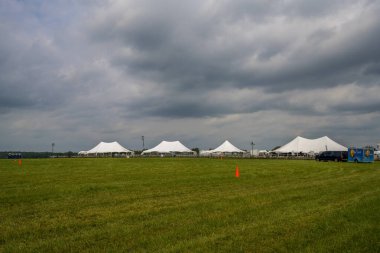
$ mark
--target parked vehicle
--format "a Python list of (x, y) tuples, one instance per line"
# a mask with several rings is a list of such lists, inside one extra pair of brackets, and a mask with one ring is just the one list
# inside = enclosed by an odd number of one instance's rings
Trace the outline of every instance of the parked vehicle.
[(374, 155), (375, 157), (374, 158), (378, 160), (380, 160), (380, 151), (378, 150), (376, 151), (374, 151)]
[(374, 162), (374, 149), (373, 147), (369, 147), (359, 148), (350, 147), (348, 150), (349, 155), (348, 158), (348, 162), (352, 162), (369, 163)]
[(325, 151), (321, 153), (317, 155), (316, 155), (315, 159), (318, 161), (334, 161), (338, 162), (338, 161), (342, 162), (343, 161), (347, 161), (348, 153), (347, 151)]
[(21, 159), (22, 158), (22, 154), (20, 153), (8, 153), (8, 159)]

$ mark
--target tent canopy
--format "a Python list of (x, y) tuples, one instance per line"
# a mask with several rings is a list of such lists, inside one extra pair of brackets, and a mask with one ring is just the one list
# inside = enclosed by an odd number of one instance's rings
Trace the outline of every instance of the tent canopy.
[(87, 150), (87, 154), (109, 153), (133, 153), (133, 152), (125, 148), (115, 141), (116, 142), (111, 142), (109, 143), (105, 142), (101, 142), (93, 148), (88, 151)]
[(298, 136), (297, 137), (288, 143), (279, 148), (275, 150), (275, 152), (282, 153), (312, 153), (310, 152), (319, 153), (325, 151), (348, 151), (347, 147), (345, 147), (330, 139), (329, 137), (325, 136), (320, 138), (314, 139), (309, 139)]
[(153, 153), (192, 153), (194, 152), (185, 146), (179, 141), (163, 141), (153, 148), (143, 151), (142, 154)]
[(210, 154), (211, 153), (244, 153), (246, 152), (236, 147), (227, 140), (226, 140), (218, 147), (213, 150), (210, 150), (206, 151)]

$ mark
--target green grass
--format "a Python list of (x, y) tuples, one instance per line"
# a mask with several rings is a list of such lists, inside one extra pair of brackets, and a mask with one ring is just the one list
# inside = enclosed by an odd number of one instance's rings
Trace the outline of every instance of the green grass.
[[(0, 252), (205, 252), (380, 252), (380, 164), (319, 163), (314, 161), (186, 159), (149, 158), (145, 159), (56, 159), (24, 160), (21, 168), (13, 160), (0, 160)], [(241, 178), (235, 178), (235, 164), (239, 165)]]

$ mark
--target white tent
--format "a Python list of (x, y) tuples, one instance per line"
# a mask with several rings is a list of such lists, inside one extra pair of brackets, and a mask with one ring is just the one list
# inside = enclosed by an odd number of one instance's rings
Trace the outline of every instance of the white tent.
[(84, 156), (87, 155), (87, 151), (81, 151), (77, 153), (79, 154), (78, 155)]
[(259, 150), (258, 155), (261, 156), (267, 156), (269, 154), (268, 150)]
[(325, 136), (320, 138), (314, 139), (308, 139), (298, 136), (290, 142), (275, 150), (275, 152), (280, 153), (319, 153), (325, 151), (348, 151), (347, 147), (345, 147), (330, 139), (329, 137)]
[(222, 154), (235, 154), (233, 153), (242, 154), (246, 152), (236, 147), (227, 140), (226, 141), (216, 148), (212, 150), (202, 151), (201, 154), (202, 155)]
[(258, 156), (260, 151), (261, 150), (255, 149), (251, 150), (249, 152), (251, 156)]
[(211, 152), (209, 152), (213, 150), (200, 150), (199, 155), (202, 156), (207, 156), (211, 155)]
[(83, 151), (87, 153), (85, 154), (92, 155), (105, 154), (120, 153), (133, 154), (133, 152), (125, 148), (115, 141), (116, 142), (111, 142), (109, 143), (105, 142), (101, 142), (93, 148), (88, 151)]
[(173, 142), (167, 141), (163, 141), (153, 148), (146, 150), (142, 152), (142, 156), (144, 154), (156, 153), (161, 154), (181, 153), (191, 153), (193, 156), (194, 152), (185, 146), (179, 141), (171, 141)]

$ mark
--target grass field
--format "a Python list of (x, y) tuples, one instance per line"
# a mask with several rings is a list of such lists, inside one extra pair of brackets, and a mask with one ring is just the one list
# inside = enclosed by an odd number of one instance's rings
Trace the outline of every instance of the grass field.
[[(0, 160), (0, 252), (199, 252), (380, 252), (380, 163), (369, 164), (325, 163), (310, 161), (206, 159), (150, 158), (146, 159), (54, 159), (24, 160), (21, 169), (14, 160)], [(238, 163), (240, 170), (240, 178), (235, 178), (235, 167)]]

